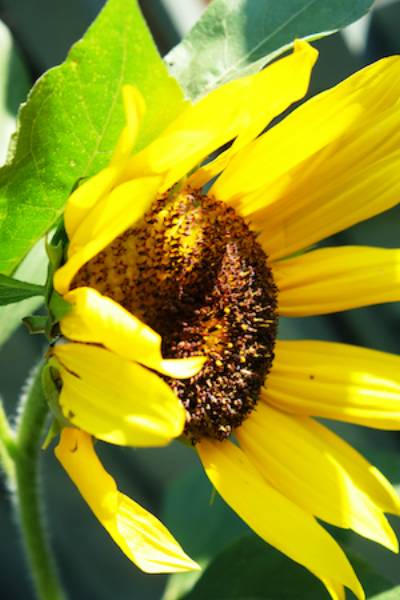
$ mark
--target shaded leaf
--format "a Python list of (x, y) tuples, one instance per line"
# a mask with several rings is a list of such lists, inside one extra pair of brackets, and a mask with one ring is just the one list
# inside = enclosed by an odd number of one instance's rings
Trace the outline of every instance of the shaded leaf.
[(18, 135), (14, 143), (14, 158), (0, 173), (0, 272), (10, 274), (30, 248), (55, 222), (61, 213), (71, 189), (78, 178), (90, 176), (107, 163), (123, 124), (121, 86), (126, 83), (135, 84), (144, 95), (148, 108), (138, 146), (142, 146), (157, 135), (183, 107), (182, 94), (178, 85), (169, 75), (157, 51), (135, 0), (110, 0), (81, 41), (73, 47), (65, 63), (51, 70), (38, 81), (20, 113)]
[(396, 587), (384, 593), (373, 596), (373, 600), (398, 600), (400, 597), (400, 586), (396, 586)]
[[(180, 598), (184, 600), (259, 600), (330, 600), (330, 596), (321, 582), (304, 568), (269, 546), (256, 536), (252, 535), (241, 539), (233, 544), (213, 561), (191, 592)], [(368, 600), (394, 600), (392, 585), (375, 572), (373, 568), (357, 557), (351, 555), (350, 559), (364, 587)], [(348, 599), (355, 597), (348, 591)]]
[[(251, 535), (249, 545), (242, 546), (241, 539), (251, 531), (217, 495), (213, 498), (213, 489), (204, 473), (199, 467), (177, 480), (167, 492), (164, 514), (164, 520), (185, 549), (203, 568), (202, 572), (174, 575), (169, 577), (163, 600), (254, 600), (279, 600), (287, 597), (295, 600), (324, 600), (329, 598), (320, 582), (303, 568), (272, 548), (255, 535)], [(327, 527), (331, 534), (343, 545), (371, 599), (390, 587), (388, 580), (397, 581), (396, 568), (398, 557), (385, 549), (354, 534), (348, 530)], [(361, 441), (356, 445), (362, 451), (371, 450), (365, 454), (375, 463), (396, 483), (399, 472), (399, 457), (397, 451), (381, 450), (377, 456), (375, 446), (365, 448)], [(262, 586), (269, 585), (270, 577), (274, 578), (275, 568), (283, 577), (287, 570), (294, 569), (294, 582), (285, 584), (288, 596), (280, 595), (282, 591), (275, 582), (276, 587), (266, 588), (271, 595), (265, 597)], [(297, 587), (301, 581), (306, 581), (311, 595), (297, 596)], [(220, 574), (223, 570), (219, 561), (227, 552), (227, 558), (222, 564), (231, 568), (219, 587)], [(237, 580), (242, 578), (248, 587), (237, 587), (248, 595), (234, 596)], [(248, 564), (256, 565), (250, 568), (249, 574), (243, 567)], [(383, 596), (381, 600), (392, 600), (396, 597)], [(394, 572), (385, 568), (388, 564), (394, 566)], [(346, 427), (352, 431), (360, 432), (360, 428)], [(364, 556), (365, 561), (357, 560), (358, 555)], [(234, 548), (238, 556), (230, 554)], [(347, 599), (354, 598), (349, 591)], [(252, 554), (260, 559), (253, 561)], [(368, 561), (375, 567), (371, 570)]]
[(364, 14), (371, 6), (374, 0), (214, 0), (182, 42), (165, 57), (171, 72), (181, 84), (189, 98), (195, 99), (214, 88), (231, 79), (257, 71), (279, 54), (288, 49), (296, 38), (317, 39), (353, 22)]

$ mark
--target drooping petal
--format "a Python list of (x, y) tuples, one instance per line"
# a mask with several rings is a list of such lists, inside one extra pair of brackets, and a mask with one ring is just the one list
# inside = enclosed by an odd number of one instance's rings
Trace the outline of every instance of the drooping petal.
[(270, 256), (276, 258), (287, 256), (332, 234), (394, 206), (400, 194), (400, 182), (398, 176), (400, 161), (400, 112), (398, 108), (400, 89), (400, 57), (391, 57), (380, 61), (360, 71), (332, 89), (317, 96), (303, 105), (236, 156), (212, 188), (218, 199), (231, 201), (242, 215), (251, 218), (254, 228), (262, 232), (260, 239)]
[(287, 316), (304, 316), (330, 313), (358, 307), (400, 300), (400, 250), (365, 247), (347, 246), (321, 249), (287, 260), (276, 262), (274, 266), (274, 277), (279, 289), (279, 313)]
[(237, 431), (237, 436), (242, 448), (266, 479), (283, 494), (306, 511), (327, 522), (337, 526), (352, 529), (361, 535), (381, 544), (394, 551), (398, 551), (398, 543), (395, 535), (383, 514), (384, 510), (400, 514), (400, 502), (394, 490), (381, 474), (376, 477), (376, 470), (363, 459), (355, 450), (326, 428), (309, 418), (289, 415), (261, 403)]
[[(188, 184), (195, 188), (202, 186), (225, 168), (229, 162), (237, 152), (260, 134), (274, 118), (286, 110), (290, 105), (304, 96), (308, 88), (312, 69), (317, 59), (318, 52), (304, 41), (297, 40), (295, 44), (293, 53), (270, 65), (253, 79), (254, 93), (250, 95), (246, 107), (248, 112), (245, 116), (247, 122), (229, 149), (222, 153), (219, 157), (197, 170), (188, 180)], [(256, 89), (257, 82), (261, 88)]]
[(364, 593), (351, 566), (341, 549), (325, 530), (317, 523), (313, 517), (269, 485), (246, 456), (243, 451), (228, 441), (218, 442), (203, 440), (196, 446), (208, 477), (218, 492), (231, 507), (260, 537), (297, 562), (304, 566), (324, 582), (334, 599), (338, 600), (344, 597), (343, 586), (349, 587), (359, 599), (364, 599)]
[(72, 310), (63, 318), (60, 324), (62, 333), (68, 338), (75, 341), (97, 343), (104, 346), (121, 357), (132, 361), (136, 361), (150, 368), (175, 378), (184, 378), (191, 377), (200, 371), (206, 359), (200, 356), (183, 359), (163, 359), (161, 352), (161, 336), (136, 317), (125, 310), (122, 306), (91, 288), (83, 287), (69, 292), (64, 298), (73, 305)]
[(261, 131), (271, 119), (293, 102), (302, 97), (307, 90), (311, 70), (318, 53), (305, 42), (298, 41), (294, 54), (275, 63), (259, 73), (229, 82), (214, 90), (184, 112), (151, 144), (131, 160), (126, 176), (130, 177), (142, 174), (165, 173), (166, 177), (162, 189), (168, 189), (210, 154), (238, 136), (235, 152)]
[(141, 506), (119, 491), (113, 478), (105, 471), (94, 450), (91, 437), (85, 432), (72, 428), (64, 428), (59, 443), (55, 450), (56, 456), (97, 518), (126, 556), (142, 570), (149, 573), (181, 572), (199, 569), (198, 565), (191, 560), (161, 522)]
[(68, 200), (64, 215), (64, 220), (67, 233), (70, 238), (91, 209), (107, 194), (118, 181), (126, 165), (127, 160), (133, 149), (136, 141), (140, 123), (144, 109), (144, 101), (139, 91), (131, 85), (125, 85), (122, 90), (125, 113), (126, 124), (121, 133), (109, 165), (80, 186), (73, 192)]
[(54, 347), (54, 354), (58, 362), (63, 384), (60, 396), (60, 405), (64, 415), (74, 425), (105, 441), (120, 445), (143, 446), (163, 446), (182, 433), (185, 419), (185, 412), (180, 402), (168, 385), (154, 373), (135, 363), (128, 361), (101, 347), (75, 343), (69, 343)]
[(161, 179), (157, 177), (148, 177), (127, 182), (115, 188), (93, 207), (77, 228), (70, 241), (68, 252), (68, 260), (54, 275), (54, 287), (62, 296), (68, 292), (71, 281), (80, 268), (84, 264), (104, 248), (119, 235), (141, 218), (156, 196)]
[(267, 389), (261, 394), (265, 401), (283, 410), (301, 415), (318, 416), (367, 426), (379, 429), (400, 430), (400, 357), (391, 354), (344, 344), (315, 341), (277, 341), (276, 352), (273, 368), (267, 379)]

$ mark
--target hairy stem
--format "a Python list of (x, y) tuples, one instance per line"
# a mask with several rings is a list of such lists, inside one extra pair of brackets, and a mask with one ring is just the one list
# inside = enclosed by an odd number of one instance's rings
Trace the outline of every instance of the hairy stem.
[(66, 596), (59, 581), (46, 532), (45, 520), (41, 505), (41, 492), (40, 459), (42, 438), (48, 415), (48, 407), (42, 392), (41, 377), (41, 369), (37, 369), (28, 392), (21, 403), (19, 418), (15, 441), (16, 446), (15, 459), (15, 504), (17, 519), (19, 523), (27, 559), (31, 572), (38, 600), (65, 600)]

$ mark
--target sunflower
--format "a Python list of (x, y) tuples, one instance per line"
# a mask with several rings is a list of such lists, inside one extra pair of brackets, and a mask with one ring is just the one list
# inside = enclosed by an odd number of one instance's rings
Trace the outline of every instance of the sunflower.
[(317, 51), (299, 40), (293, 52), (257, 74), (228, 82), (186, 109), (157, 139), (139, 152), (133, 151), (145, 105), (136, 88), (124, 87), (126, 123), (109, 165), (73, 192), (65, 210), (65, 226), (69, 241), (67, 260), (54, 275), (54, 287), (72, 307), (60, 324), (64, 342), (55, 346), (52, 360), (63, 380), (59, 404), (67, 422), (55, 453), (94, 513), (127, 556), (146, 572), (181, 571), (197, 568), (162, 524), (150, 513), (120, 492), (94, 452), (93, 439), (129, 446), (161, 446), (180, 435), (196, 449), (210, 481), (220, 495), (259, 536), (318, 576), (335, 600), (344, 599), (346, 586), (361, 600), (364, 592), (342, 549), (317, 520), (352, 530), (397, 552), (399, 544), (383, 512), (400, 514), (400, 502), (389, 482), (355, 450), (313, 417), (321, 417), (384, 429), (400, 428), (400, 359), (389, 354), (338, 343), (277, 340), (278, 316), (320, 315), (366, 305), (399, 300), (400, 251), (368, 247), (310, 247), (329, 236), (394, 206), (399, 196), (400, 136), (400, 58), (390, 57), (370, 65), (333, 88), (304, 103), (283, 120), (263, 132), (274, 119), (306, 94)]

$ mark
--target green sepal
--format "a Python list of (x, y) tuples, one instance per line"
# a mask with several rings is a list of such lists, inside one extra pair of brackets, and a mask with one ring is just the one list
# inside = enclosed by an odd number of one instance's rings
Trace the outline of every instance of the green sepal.
[(48, 256), (49, 260), (49, 264), (53, 272), (57, 269), (60, 264), (61, 264), (64, 250), (63, 249), (63, 245), (60, 240), (56, 245), (52, 242), (46, 244), (46, 252)]
[(59, 404), (59, 396), (61, 388), (61, 378), (57, 369), (58, 364), (55, 358), (51, 358), (43, 367), (41, 376), (43, 392), (53, 415), (60, 425), (65, 426), (70, 426), (69, 421), (64, 416)]
[(12, 277), (0, 274), (0, 306), (1, 306), (18, 302), (34, 296), (45, 295), (45, 289), (43, 286), (22, 281), (15, 279)]
[(61, 426), (58, 420), (54, 418), (53, 419), (50, 425), (45, 439), (42, 445), (42, 450), (47, 450), (54, 438), (58, 436), (61, 430)]
[(61, 295), (54, 291), (53, 292), (50, 299), (49, 305), (50, 313), (53, 319), (53, 322), (58, 322), (63, 318), (71, 311), (72, 305), (64, 299)]
[(50, 242), (46, 242), (46, 252), (48, 256), (49, 260), (49, 264), (53, 273), (58, 269), (62, 262), (64, 253), (64, 240), (60, 236), (59, 229), (60, 225), (56, 230)]
[(60, 334), (56, 325), (71, 309), (71, 304), (64, 300), (63, 297), (54, 290), (53, 283), (54, 274), (64, 261), (64, 256), (68, 241), (64, 226), (64, 222), (61, 217), (51, 240), (46, 243), (46, 250), (49, 260), (48, 274), (46, 284), (46, 301), (49, 314), (45, 330), (47, 337), (51, 340), (55, 338)]
[(45, 333), (46, 331), (48, 321), (48, 317), (41, 315), (30, 315), (23, 318), (22, 321), (27, 328), (30, 334), (38, 334)]
[(48, 271), (46, 285), (46, 300), (49, 301), (53, 291), (53, 278), (55, 273), (63, 262), (65, 250), (68, 242), (68, 239), (65, 231), (63, 218), (61, 218), (58, 223), (50, 241), (46, 240), (46, 251), (49, 261)]

